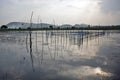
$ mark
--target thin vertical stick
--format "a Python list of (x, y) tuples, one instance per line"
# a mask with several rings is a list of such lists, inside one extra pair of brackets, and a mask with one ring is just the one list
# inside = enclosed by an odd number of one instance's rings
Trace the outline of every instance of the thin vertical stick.
[[(41, 65), (43, 61), (43, 56), (44, 44), (43, 46), (44, 42), (44, 38), (43, 40), (44, 36), (43, 37), (44, 32), (42, 30), (42, 49), (41, 60)], [(40, 20), (41, 24), (41, 28), (43, 28), (42, 24), (42, 20)]]
[(31, 32), (32, 34), (31, 30), (32, 26), (32, 20), (33, 12), (32, 12), (30, 20), (30, 29), (29, 33), (30, 39), (29, 38), (30, 44), (30, 54), (32, 66), (33, 71), (34, 73), (34, 64), (32, 52), (32, 41), (31, 36), (32, 38)]
[(37, 28), (39, 28), (39, 15), (38, 17), (37, 24)]
[(32, 10), (30, 21), (30, 28), (32, 28), (32, 22), (33, 12)]

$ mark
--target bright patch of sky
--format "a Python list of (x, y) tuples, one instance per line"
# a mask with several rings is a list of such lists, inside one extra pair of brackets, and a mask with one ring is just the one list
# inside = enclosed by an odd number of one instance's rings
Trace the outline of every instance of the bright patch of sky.
[(41, 20), (46, 23), (53, 23), (53, 19), (55, 20), (56, 24), (80, 24), (82, 23), (96, 25), (110, 25), (119, 24), (120, 20), (120, 16), (119, 18), (120, 12), (120, 5), (119, 7), (120, 0), (1, 0), (0, 5), (0, 25), (9, 23), (10, 22), (29, 22), (30, 16), (32, 11), (34, 12), (33, 21), (33, 22), (37, 22), (37, 19), (39, 15), (41, 19)]

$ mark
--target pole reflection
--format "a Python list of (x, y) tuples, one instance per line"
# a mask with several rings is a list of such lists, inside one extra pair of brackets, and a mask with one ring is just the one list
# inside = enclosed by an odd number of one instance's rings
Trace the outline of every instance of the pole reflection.
[(32, 67), (33, 73), (35, 71), (34, 67), (34, 63), (32, 50), (32, 33), (33, 32), (29, 31), (29, 37), (30, 47), (29, 45), (30, 49), (30, 55)]
[[(69, 31), (65, 30), (57, 31), (56, 30), (52, 31), (49, 31), (45, 30), (47, 31), (42, 31), (39, 33), (35, 32), (36, 36), (35, 36), (36, 38), (35, 43), (36, 47), (35, 45), (36, 53), (37, 53), (41, 55), (40, 58), (41, 56), (41, 64), (43, 63), (43, 59), (45, 55), (45, 53), (48, 53), (50, 55), (51, 59), (54, 59), (55, 60), (58, 55), (59, 57), (59, 53), (60, 54), (66, 53), (74, 55), (74, 53), (76, 49), (80, 51), (80, 53), (84, 46), (85, 48), (86, 46), (86, 50), (89, 46), (87, 45), (89, 45), (89, 41), (95, 39), (95, 40), (98, 39), (98, 40), (94, 43), (99, 44), (99, 36), (100, 37), (105, 35), (105, 31), (97, 31), (81, 30), (74, 31), (72, 30), (67, 30)], [(33, 59), (32, 46), (33, 48), (32, 43), (32, 35), (30, 34), (34, 34), (34, 32), (32, 33), (30, 30), (29, 34), (30, 50), (31, 62), (34, 63)], [(26, 36), (26, 48), (28, 52), (27, 46), (27, 42), (28, 44), (27, 40), (28, 36)], [(77, 49), (76, 47), (77, 45)], [(42, 41), (39, 41), (40, 40)]]

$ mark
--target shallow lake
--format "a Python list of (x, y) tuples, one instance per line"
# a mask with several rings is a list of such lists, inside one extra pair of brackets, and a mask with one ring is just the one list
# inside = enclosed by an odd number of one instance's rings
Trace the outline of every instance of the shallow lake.
[(12, 31), (0, 32), (0, 80), (119, 80), (120, 78), (120, 31), (118, 30), (110, 31), (112, 30), (48, 30), (44, 31)]

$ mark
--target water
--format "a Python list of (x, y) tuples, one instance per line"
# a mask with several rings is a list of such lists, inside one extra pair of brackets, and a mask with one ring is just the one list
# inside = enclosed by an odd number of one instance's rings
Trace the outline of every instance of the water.
[(120, 63), (120, 31), (114, 31), (96, 30), (90, 31), (92, 30), (65, 30), (55, 31), (50, 30), (52, 31), (31, 31), (33, 32), (27, 31), (22, 31), (20, 32), (18, 31), (0, 32), (0, 80), (119, 80), (120, 76), (120, 67), (119, 69)]

